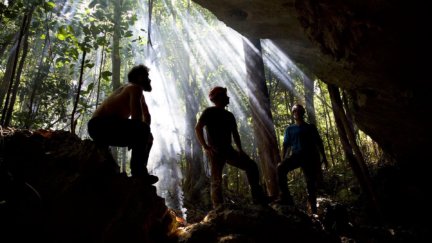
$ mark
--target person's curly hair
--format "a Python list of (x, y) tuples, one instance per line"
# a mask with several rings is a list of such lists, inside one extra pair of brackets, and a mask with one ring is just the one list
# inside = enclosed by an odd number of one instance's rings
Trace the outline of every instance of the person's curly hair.
[(149, 68), (146, 66), (141, 64), (136, 66), (135, 66), (129, 71), (128, 76), (128, 81), (132, 83), (136, 83), (136, 80), (137, 82), (139, 76), (145, 74), (143, 75), (148, 75), (149, 73)]

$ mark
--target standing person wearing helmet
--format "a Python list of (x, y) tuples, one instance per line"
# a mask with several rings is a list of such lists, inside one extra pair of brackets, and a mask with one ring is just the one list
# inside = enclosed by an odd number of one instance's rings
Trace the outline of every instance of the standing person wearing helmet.
[[(298, 104), (295, 104), (292, 109), (292, 114), (296, 123), (287, 127), (285, 131), (282, 153), (284, 159), (279, 163), (277, 168), (280, 193), (279, 199), (276, 201), (282, 204), (294, 205), (293, 201), (287, 185), (287, 173), (297, 168), (301, 167), (307, 183), (308, 199), (309, 205), (312, 213), (317, 215), (317, 207), (316, 203), (318, 182), (322, 177), (321, 163), (324, 163), (325, 167), (328, 168), (328, 163), (326, 157), (322, 140), (315, 125), (307, 123), (304, 119), (305, 111), (304, 107)], [(286, 152), (290, 152), (288, 158)]]
[[(222, 187), (222, 171), (225, 164), (226, 163), (239, 168), (245, 171), (250, 185), (253, 202), (257, 204), (266, 204), (268, 198), (264, 193), (259, 183), (259, 171), (256, 163), (243, 151), (235, 117), (232, 113), (224, 109), (229, 103), (229, 98), (227, 95), (227, 89), (222, 87), (217, 86), (212, 89), (209, 94), (209, 98), (214, 104), (214, 106), (206, 108), (202, 113), (196, 125), (195, 129), (198, 140), (203, 147), (209, 159), (211, 166), (211, 196), (213, 209), (223, 204)], [(207, 137), (207, 143), (204, 137), (204, 127), (206, 127)], [(237, 148), (236, 151), (232, 146), (232, 137)]]

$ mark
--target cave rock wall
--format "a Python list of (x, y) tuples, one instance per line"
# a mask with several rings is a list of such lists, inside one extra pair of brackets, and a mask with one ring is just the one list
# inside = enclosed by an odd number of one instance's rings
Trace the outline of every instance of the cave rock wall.
[(193, 0), (210, 11), (220, 20), (246, 37), (265, 39), (272, 39), (295, 63), (300, 64), (325, 82), (336, 85), (350, 95), (351, 101), (350, 111), (353, 115), (357, 125), (381, 145), (386, 152), (402, 165), (408, 165), (412, 167), (423, 166), (424, 159), (429, 144), (427, 140), (432, 134), (426, 126), (432, 122), (424, 115), (431, 113), (430, 103), (427, 99), (429, 78), (426, 74), (427, 67), (425, 61), (430, 53), (425, 36), (430, 29), (426, 26), (427, 8), (423, 2), (417, 1), (410, 3), (399, 1), (326, 1), (262, 0), (258, 1), (232, 0), (209, 1), (203, 0)]

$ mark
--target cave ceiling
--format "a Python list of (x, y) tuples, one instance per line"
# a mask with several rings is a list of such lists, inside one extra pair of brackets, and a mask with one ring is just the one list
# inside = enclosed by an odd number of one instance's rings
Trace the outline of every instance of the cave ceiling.
[(414, 153), (420, 159), (429, 146), (428, 138), (432, 135), (427, 127), (432, 122), (424, 116), (431, 113), (430, 102), (427, 98), (430, 92), (428, 88), (429, 78), (426, 74), (428, 57), (431, 52), (426, 37), (431, 28), (427, 26), (427, 8), (422, 1), (391, 1), (322, 1), (308, 0), (302, 1), (284, 0), (192, 0), (210, 11), (220, 20), (247, 38), (270, 39), (298, 65), (305, 69), (306, 73), (314, 75), (326, 83), (337, 85), (351, 97), (350, 111), (354, 117), (356, 124), (382, 146), (384, 150), (400, 162), (412, 162)]

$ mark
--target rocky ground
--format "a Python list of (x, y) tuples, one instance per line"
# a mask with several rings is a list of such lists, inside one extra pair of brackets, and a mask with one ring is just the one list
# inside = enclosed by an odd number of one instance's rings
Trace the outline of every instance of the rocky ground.
[(385, 168), (375, 173), (374, 179), (382, 202), (383, 210), (379, 212), (371, 210), (362, 198), (350, 204), (334, 202), (329, 198), (320, 198), (319, 215), (309, 215), (300, 207), (286, 206), (275, 204), (263, 205), (253, 205), (234, 194), (227, 193), (228, 203), (214, 210), (194, 208), (188, 208), (187, 222), (166, 206), (165, 200), (157, 195), (155, 186), (146, 184), (141, 180), (121, 174), (108, 149), (99, 147), (89, 140), (82, 140), (69, 132), (40, 130), (36, 131), (1, 129), (0, 146), (0, 237), (2, 242), (21, 242), (38, 240), (48, 242), (180, 242), (188, 243), (197, 242), (385, 242), (424, 242), (430, 225), (425, 208), (424, 201), (417, 188), (410, 186), (410, 178), (401, 179), (397, 169)]

